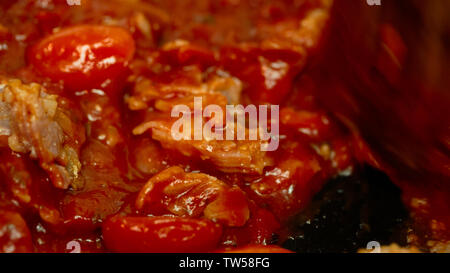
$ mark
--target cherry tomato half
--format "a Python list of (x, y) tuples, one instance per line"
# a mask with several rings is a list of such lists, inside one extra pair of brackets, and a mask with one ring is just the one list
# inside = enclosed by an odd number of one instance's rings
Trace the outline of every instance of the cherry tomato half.
[(222, 229), (220, 225), (208, 220), (200, 219), (193, 219), (178, 217), (163, 216), (153, 217), (125, 217), (115, 216), (108, 219), (103, 225), (103, 238), (108, 249), (118, 252), (159, 253), (175, 253), (198, 252), (205, 252), (214, 250), (217, 246), (222, 234)]
[(28, 51), (28, 62), (34, 66), (37, 72), (55, 81), (63, 81), (66, 88), (72, 91), (93, 88), (99, 88), (107, 83), (114, 80), (122, 75), (126, 70), (127, 65), (133, 56), (135, 51), (135, 43), (131, 35), (124, 29), (118, 27), (95, 25), (80, 25), (66, 28), (45, 38), (32, 47)]

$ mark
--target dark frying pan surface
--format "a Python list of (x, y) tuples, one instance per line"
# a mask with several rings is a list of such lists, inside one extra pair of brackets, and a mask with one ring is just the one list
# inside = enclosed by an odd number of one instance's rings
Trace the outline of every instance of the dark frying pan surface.
[(377, 241), (382, 245), (388, 245), (392, 243), (396, 243), (402, 246), (406, 245), (406, 233), (410, 222), (409, 215), (401, 200), (401, 192), (389, 179), (386, 175), (369, 167), (364, 167), (351, 177), (340, 177), (330, 181), (327, 185), (314, 199), (308, 209), (293, 219), (291, 228), (296, 235), (286, 239), (282, 246), (294, 251), (304, 253), (331, 253), (354, 252), (361, 248), (365, 249), (369, 241)]

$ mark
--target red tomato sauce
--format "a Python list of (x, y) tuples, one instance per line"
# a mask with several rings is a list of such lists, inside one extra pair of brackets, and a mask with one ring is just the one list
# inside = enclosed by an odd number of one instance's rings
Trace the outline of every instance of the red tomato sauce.
[[(71, 252), (74, 240), (83, 252), (218, 252), (222, 251), (281, 252), (274, 239), (287, 224), (290, 218), (302, 211), (327, 180), (337, 175), (351, 173), (358, 159), (369, 157), (356, 138), (328, 113), (316, 100), (316, 84), (309, 74), (308, 65), (314, 61), (330, 8), (326, 1), (313, 0), (253, 1), (127, 1), (121, 0), (81, 1), (81, 6), (72, 6), (61, 0), (2, 1), (0, 5), (0, 78), (3, 87), (13, 99), (5, 95), (1, 100), (0, 111), (8, 120), (0, 138), (0, 252)], [(207, 101), (237, 104), (280, 104), (280, 146), (276, 151), (264, 153), (252, 152), (251, 144), (234, 153), (222, 149), (221, 142), (211, 146), (215, 153), (204, 150), (203, 143), (175, 143), (163, 133), (170, 116), (167, 109), (181, 102), (192, 102), (193, 94), (200, 94)], [(135, 128), (150, 121), (160, 126), (137, 134)], [(256, 164), (252, 167), (245, 164), (246, 160)], [(11, 236), (13, 231), (21, 236)]]

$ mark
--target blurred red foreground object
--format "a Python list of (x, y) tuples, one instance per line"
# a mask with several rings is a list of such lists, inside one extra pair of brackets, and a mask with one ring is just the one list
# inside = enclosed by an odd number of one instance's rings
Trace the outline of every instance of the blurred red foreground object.
[[(446, 0), (426, 1), (382, 1), (381, 6), (370, 6), (364, 1), (341, 1), (337, 0), (333, 9), (329, 32), (323, 46), (326, 53), (321, 56), (319, 68), (322, 85), (321, 101), (339, 117), (344, 123), (358, 131), (367, 142), (380, 164), (380, 168), (387, 172), (404, 191), (405, 201), (413, 207), (414, 198), (422, 198), (433, 213), (431, 219), (437, 219), (448, 227), (450, 222), (448, 218), (450, 194), (450, 71), (448, 66), (450, 59), (450, 20), (448, 16), (450, 2)], [(415, 216), (421, 216), (418, 208)]]

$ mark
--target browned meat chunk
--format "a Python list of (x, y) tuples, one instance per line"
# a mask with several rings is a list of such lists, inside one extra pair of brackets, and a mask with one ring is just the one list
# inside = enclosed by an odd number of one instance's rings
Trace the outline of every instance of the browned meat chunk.
[(56, 95), (49, 95), (43, 87), (37, 84), (31, 84), (27, 85), (18, 80), (0, 80), (0, 135), (7, 138), (7, 143), (1, 143), (16, 152), (29, 154), (31, 158), (38, 160), (42, 168), (47, 171), (55, 187), (65, 189), (69, 187), (80, 188), (82, 184), (79, 175), (81, 164), (78, 158), (78, 150), (85, 137), (76, 138), (83, 135), (79, 133), (82, 128), (78, 128), (60, 105)]

